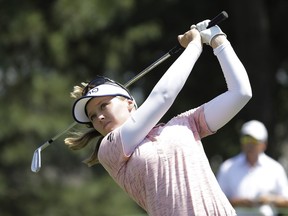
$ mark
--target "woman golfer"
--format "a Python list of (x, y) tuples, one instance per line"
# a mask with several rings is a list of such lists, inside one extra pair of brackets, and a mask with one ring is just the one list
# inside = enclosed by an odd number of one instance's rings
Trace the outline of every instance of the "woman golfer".
[[(210, 167), (201, 142), (202, 138), (214, 133), (223, 126), (242, 109), (252, 96), (249, 80), (245, 69), (238, 58), (225, 35), (218, 26), (206, 29), (209, 19), (195, 25), (183, 35), (178, 36), (179, 43), (186, 49), (171, 66), (158, 82), (144, 103), (138, 109), (133, 98), (127, 90), (119, 84), (104, 77), (99, 77), (91, 82), (84, 88), (78, 87), (74, 88), (74, 96), (78, 97), (73, 107), (73, 114), (76, 121), (83, 124), (90, 124), (94, 129), (81, 136), (68, 138), (64, 141), (73, 149), (78, 149), (83, 147), (94, 137), (101, 134), (103, 138), (99, 141), (92, 156), (86, 163), (91, 166), (99, 162), (121, 188), (143, 208), (151, 216), (187, 216), (195, 215), (200, 216), (209, 215), (213, 216), (236, 215), (234, 210), (220, 188)], [(210, 101), (196, 108), (187, 111), (173, 118), (167, 124), (157, 124), (167, 111), (184, 85), (194, 65), (202, 51), (202, 42), (211, 46), (220, 63), (228, 87), (227, 91)], [(194, 94), (201, 94), (201, 92), (194, 92)]]

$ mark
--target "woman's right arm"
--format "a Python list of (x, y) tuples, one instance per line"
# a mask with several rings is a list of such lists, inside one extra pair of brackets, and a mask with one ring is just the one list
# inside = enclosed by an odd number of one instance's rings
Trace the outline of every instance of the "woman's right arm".
[(148, 97), (145, 101), (132, 115), (124, 124), (121, 128), (121, 134), (123, 145), (124, 153), (129, 156), (133, 152), (135, 148), (146, 136), (153, 127), (157, 124), (173, 103), (176, 97), (184, 85), (194, 65), (202, 51), (202, 46), (200, 34), (197, 29), (192, 29), (183, 36), (179, 36), (180, 43), (188, 40), (190, 42), (183, 52), (178, 58), (170, 67), (157, 83)]

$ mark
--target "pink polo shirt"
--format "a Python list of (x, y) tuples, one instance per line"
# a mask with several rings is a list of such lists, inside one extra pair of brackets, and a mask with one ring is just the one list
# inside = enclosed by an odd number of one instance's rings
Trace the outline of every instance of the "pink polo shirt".
[(133, 154), (129, 157), (124, 155), (122, 142), (119, 128), (107, 135), (102, 142), (98, 154), (99, 161), (121, 188), (125, 191), (151, 216), (190, 216), (194, 215), (201, 216), (209, 215), (214, 216), (236, 215), (234, 210), (220, 188), (210, 166), (200, 139), (213, 133), (207, 127), (202, 106), (181, 114), (171, 119), (167, 124), (154, 127), (146, 137), (136, 148)]

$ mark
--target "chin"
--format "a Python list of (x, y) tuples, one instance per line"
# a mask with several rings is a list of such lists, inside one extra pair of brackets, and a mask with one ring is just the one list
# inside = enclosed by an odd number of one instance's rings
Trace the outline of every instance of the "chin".
[(105, 133), (106, 135), (114, 130), (114, 128), (107, 128), (105, 131)]

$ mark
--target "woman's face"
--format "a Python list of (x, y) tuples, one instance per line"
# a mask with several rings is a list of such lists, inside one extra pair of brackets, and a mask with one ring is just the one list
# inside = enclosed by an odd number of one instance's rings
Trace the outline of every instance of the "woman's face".
[(86, 109), (88, 117), (96, 130), (104, 136), (115, 129), (122, 125), (130, 116), (130, 114), (134, 107), (134, 103), (129, 99), (111, 96), (105, 96), (101, 97), (96, 97), (90, 100), (87, 105)]

